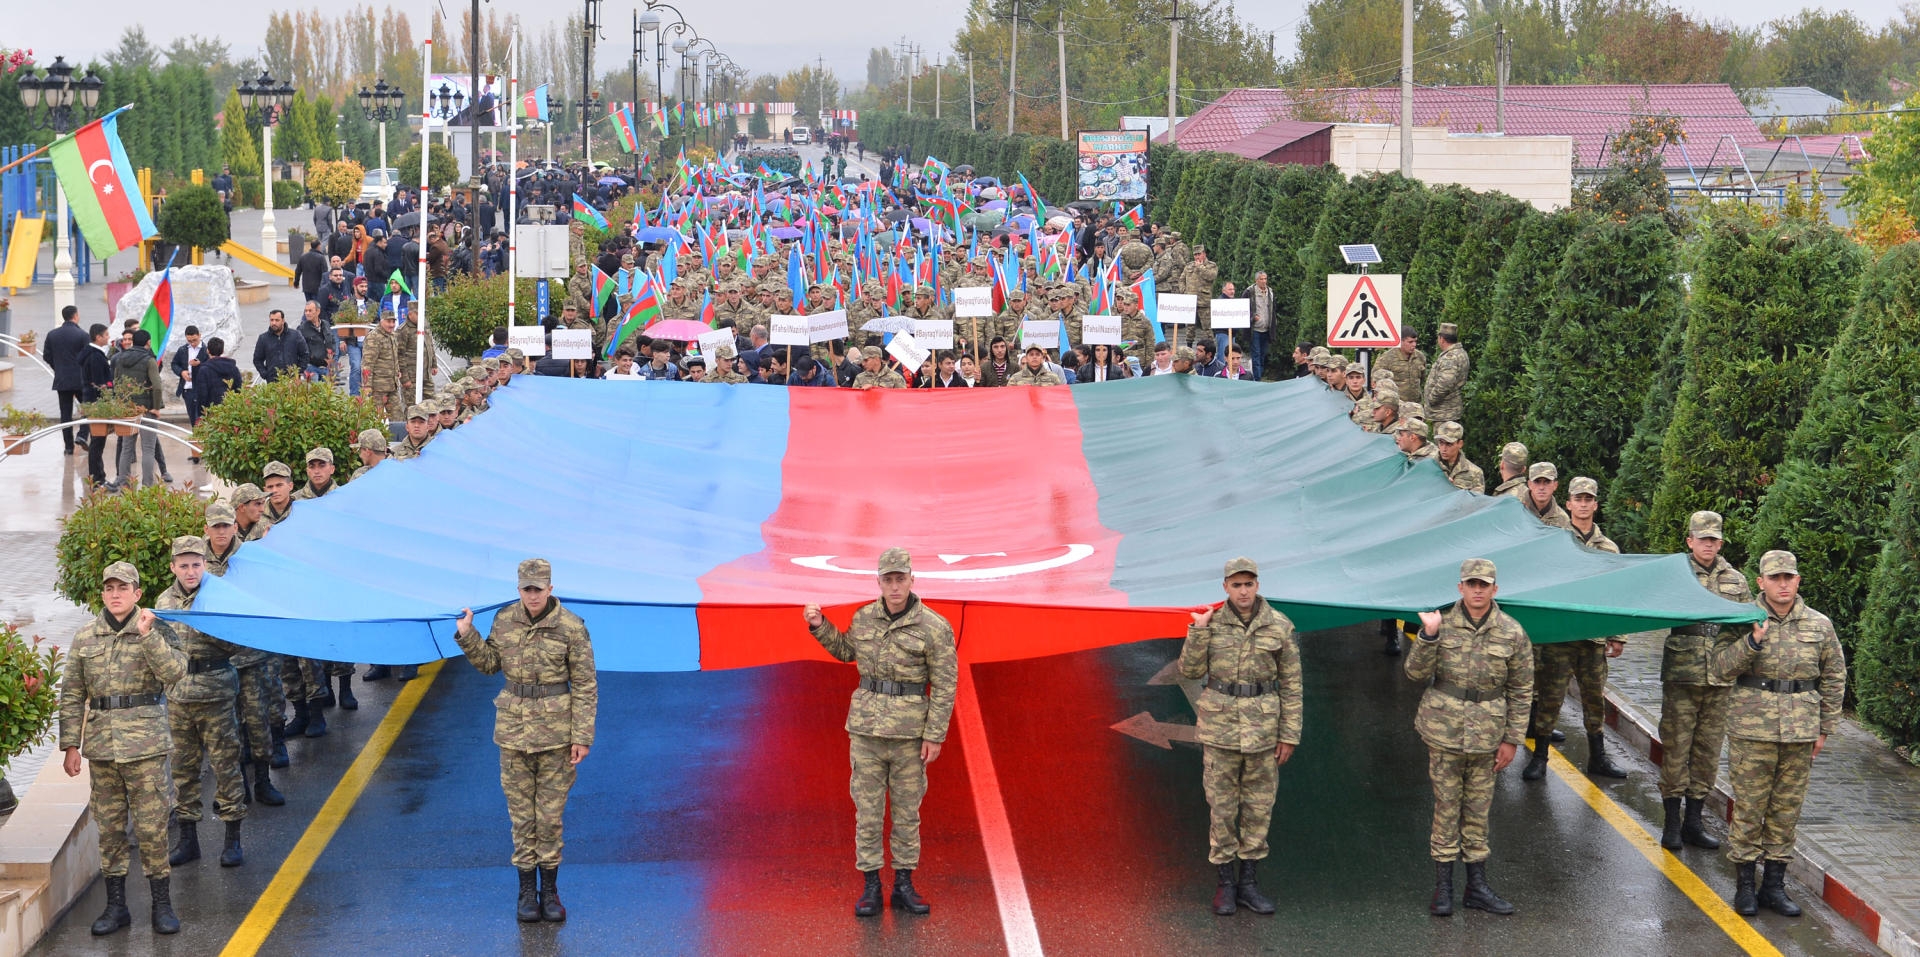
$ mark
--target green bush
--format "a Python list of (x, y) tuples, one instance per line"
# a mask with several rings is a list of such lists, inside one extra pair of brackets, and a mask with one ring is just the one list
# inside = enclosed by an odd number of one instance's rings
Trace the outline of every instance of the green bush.
[[(154, 597), (170, 584), (171, 543), (174, 537), (204, 533), (204, 503), (194, 492), (156, 485), (117, 494), (91, 494), (65, 519), (57, 548), (57, 589), (67, 600), (99, 611), (102, 573), (112, 562), (128, 561), (138, 569), (143, 587), (143, 605), (150, 606)], [(259, 477), (257, 468), (247, 480)]]
[(1565, 249), (1588, 221), (1587, 217), (1565, 210), (1526, 219), (1515, 233), (1509, 251), (1492, 278), (1490, 303), (1485, 309), (1486, 321), (1463, 326), (1463, 343), (1471, 341), (1470, 332), (1484, 325), (1483, 346), (1466, 345), (1472, 365), (1464, 392), (1467, 416), (1465, 441), (1469, 457), (1487, 468), (1491, 480), (1501, 446), (1518, 438), (1532, 397), (1532, 379), (1527, 358), (1547, 324), (1548, 303)]
[[(1284, 166), (1271, 183), (1264, 223), (1256, 224), (1250, 218), (1241, 242), (1251, 246), (1254, 266), (1246, 275), (1249, 283), (1253, 272), (1263, 268), (1269, 272), (1269, 284), (1274, 290), (1274, 324), (1269, 361), (1290, 369), (1296, 318), (1301, 312), (1301, 300), (1309, 287), (1318, 289), (1324, 300), (1324, 277), (1306, 275), (1300, 266), (1329, 192), (1341, 188), (1345, 178), (1332, 166), (1312, 167)], [(1324, 318), (1312, 337), (1313, 341), (1324, 341)]]
[(273, 202), (276, 210), (288, 210), (300, 208), (305, 202), (305, 190), (299, 183), (289, 180), (275, 179), (273, 183)]
[(46, 737), (58, 713), (58, 680), (62, 669), (63, 655), (57, 647), (44, 643), (40, 635), (27, 640), (13, 623), (0, 623), (0, 769), (4, 769), (12, 758)]
[(1747, 561), (1742, 546), (1746, 529), (1785, 452), (1786, 443), (1825, 364), (1828, 347), (1855, 298), (1864, 258), (1860, 248), (1832, 227), (1794, 224), (1765, 228), (1734, 219), (1711, 223), (1692, 257), (1699, 265), (1692, 275), (1685, 344), (1685, 374), (1663, 448), (1662, 475), (1648, 520), (1650, 551), (1681, 551), (1687, 517), (1701, 508), (1719, 512), (1727, 519), (1727, 559), (1738, 567)]
[(272, 382), (256, 384), (228, 394), (222, 402), (208, 409), (195, 430), (195, 438), (203, 447), (202, 458), (209, 471), (231, 483), (258, 482), (266, 463), (277, 460), (298, 467), (309, 450), (324, 445), (332, 450), (338, 463), (355, 461), (354, 444), (359, 431), (386, 426), (368, 400), (338, 392), (327, 383), (302, 381), (291, 376)]
[(1906, 442), (1906, 456), (1895, 478), (1887, 536), (1869, 586), (1854, 661), (1857, 681), (1854, 687), (1862, 718), (1888, 731), (1901, 744), (1920, 742), (1920, 635), (1920, 442), (1910, 437)]
[[(1457, 244), (1438, 304), (1437, 321), (1429, 321), (1428, 314), (1409, 310), (1408, 323), (1422, 332), (1424, 344), (1431, 346), (1438, 323), (1454, 323), (1460, 334), (1462, 344), (1477, 361), (1487, 337), (1490, 316), (1488, 294), (1523, 225), (1541, 218), (1532, 205), (1501, 193), (1470, 194), (1463, 236), (1453, 239)], [(1421, 257), (1427, 257), (1428, 237), (1423, 236)], [(1415, 272), (1432, 268), (1416, 261)], [(1422, 287), (1433, 280), (1422, 277)]]
[(170, 193), (158, 212), (155, 225), (163, 242), (209, 250), (217, 248), (229, 238), (228, 219), (218, 195), (210, 186), (188, 184)]
[[(459, 181), (459, 167), (458, 160), (451, 151), (439, 143), (432, 143), (428, 155), (428, 182), (432, 190), (454, 185)], [(402, 185), (417, 190), (421, 159), (417, 141), (400, 155), (395, 164)]]
[[(454, 356), (473, 358), (480, 355), (489, 347), (492, 329), (506, 324), (508, 278), (501, 274), (483, 279), (455, 276), (450, 279), (445, 291), (430, 295), (428, 303), (428, 322), (434, 338)], [(537, 279), (519, 279), (516, 301), (516, 320), (522, 326), (536, 323)], [(562, 298), (557, 283), (554, 288), (554, 307), (557, 313)]]
[[(1343, 244), (1376, 242), (1375, 232), (1387, 200), (1397, 193), (1418, 188), (1420, 184), (1394, 173), (1362, 175), (1328, 190), (1310, 238), (1299, 260), (1302, 272), (1295, 339), (1324, 343), (1326, 326), (1326, 275), (1351, 271), (1337, 247)], [(1384, 264), (1378, 271), (1390, 271)]]
[(1913, 345), (1920, 340), (1920, 243), (1909, 243), (1889, 251), (1864, 274), (1857, 302), (1843, 326), (1829, 361), (1787, 446), (1785, 460), (1743, 543), (1751, 556), (1782, 547), (1797, 554), (1804, 579), (1802, 594), (1809, 604), (1831, 616), (1850, 652), (1889, 519), (1895, 467), (1903, 451), (1901, 444), (1920, 427), (1920, 350)]
[(1401, 322), (1417, 321), (1426, 328), (1432, 329), (1441, 313), (1454, 262), (1467, 238), (1477, 233), (1477, 212), (1472, 191), (1456, 186), (1444, 186), (1432, 191), (1420, 228), (1415, 251), (1406, 267)]
[(1651, 551), (1648, 521), (1654, 495), (1661, 480), (1663, 448), (1685, 370), (1685, 327), (1678, 323), (1664, 333), (1655, 368), (1628, 444), (1622, 451), (1620, 467), (1610, 489), (1602, 489), (1603, 518), (1608, 535), (1627, 553)]

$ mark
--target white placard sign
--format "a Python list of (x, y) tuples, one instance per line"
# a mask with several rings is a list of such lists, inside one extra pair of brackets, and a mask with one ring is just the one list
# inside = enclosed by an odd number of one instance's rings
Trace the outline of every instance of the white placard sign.
[(545, 356), (545, 331), (541, 325), (510, 327), (508, 331), (508, 347), (520, 349), (528, 358)]
[(846, 310), (834, 310), (807, 317), (809, 332), (809, 344), (826, 342), (846, 338), (849, 334)]
[(1022, 353), (1027, 347), (1037, 345), (1045, 349), (1051, 350), (1059, 348), (1060, 321), (1056, 319), (1045, 319), (1041, 320), (1023, 320), (1021, 324), (1021, 347)]
[(1106, 344), (1112, 346), (1122, 346), (1122, 321), (1120, 317), (1109, 315), (1090, 315), (1083, 317), (1081, 324), (1082, 334), (1081, 340), (1083, 344), (1090, 345)]
[(697, 340), (700, 354), (708, 359), (708, 367), (710, 371), (714, 369), (714, 358), (721, 346), (734, 346), (736, 338), (732, 329), (716, 329), (702, 334)]
[(1238, 298), (1215, 299), (1211, 300), (1211, 321), (1213, 329), (1241, 329), (1250, 328), (1250, 300)]
[(917, 342), (924, 347), (931, 349), (953, 349), (954, 325), (952, 320), (938, 319), (916, 319), (913, 333)]
[(768, 320), (769, 324), (769, 341), (771, 345), (782, 346), (792, 345), (801, 346), (811, 345), (809, 317), (792, 315), (771, 315)]
[(565, 360), (594, 358), (592, 331), (584, 329), (562, 329), (554, 329), (552, 334), (553, 358)]
[(932, 352), (920, 343), (912, 333), (902, 332), (894, 334), (887, 346), (887, 352), (900, 362), (910, 372), (917, 374)]
[(954, 315), (961, 318), (979, 318), (990, 317), (995, 314), (992, 304), (992, 286), (983, 287), (961, 287), (953, 290)]
[(1197, 297), (1192, 294), (1158, 293), (1158, 321), (1164, 324), (1192, 324), (1196, 323)]

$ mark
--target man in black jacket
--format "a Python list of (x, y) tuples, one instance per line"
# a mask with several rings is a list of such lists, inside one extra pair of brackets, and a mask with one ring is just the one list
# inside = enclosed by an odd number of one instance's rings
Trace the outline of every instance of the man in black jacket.
[(205, 357), (199, 327), (190, 324), (184, 331), (185, 341), (174, 353), (169, 363), (169, 368), (178, 379), (176, 393), (182, 397), (186, 405), (190, 425), (197, 425), (201, 409), (195, 384), (198, 368)]
[(377, 291), (385, 291), (386, 282), (392, 271), (387, 254), (387, 237), (384, 229), (375, 228), (367, 231), (371, 242), (362, 253), (363, 271), (369, 281), (370, 288)]
[[(111, 372), (107, 354), (109, 331), (107, 325), (96, 323), (89, 328), (90, 344), (79, 354), (82, 373), (80, 399), (83, 403), (97, 401), (111, 382)], [(106, 435), (89, 435), (87, 447), (89, 474), (95, 485), (104, 486), (107, 481), (104, 468), (103, 455), (106, 439)]]
[[(61, 312), (63, 323), (47, 334), (42, 349), (43, 357), (52, 369), (53, 376), (52, 387), (57, 395), (60, 419), (63, 423), (72, 421), (74, 406), (84, 390), (83, 352), (90, 347), (86, 331), (78, 324), (78, 306), (66, 305)], [(70, 455), (85, 445), (76, 447), (73, 429), (69, 427), (62, 432), (66, 454)]]
[(309, 246), (299, 259), (295, 268), (295, 278), (308, 301), (315, 299), (320, 286), (327, 276), (329, 261), (327, 255), (319, 246)]
[[(129, 399), (144, 410), (143, 418), (158, 418), (154, 413), (165, 407), (165, 389), (156, 357), (152, 351), (150, 334), (143, 329), (132, 332), (132, 346), (115, 354), (111, 361), (112, 376), (116, 389), (137, 389)], [(158, 437), (154, 432), (142, 428), (137, 437), (137, 442), (129, 440), (120, 444), (114, 487), (124, 486), (130, 476), (136, 445), (141, 453), (141, 485), (152, 485), (157, 465), (162, 482), (171, 485), (173, 480), (157, 457)]]
[(300, 331), (288, 328), (284, 311), (276, 309), (269, 312), (269, 330), (256, 338), (253, 365), (258, 376), (264, 381), (277, 381), (283, 371), (291, 368), (296, 376), (306, 368), (309, 362), (306, 341)]
[(303, 306), (303, 317), (298, 330), (305, 341), (308, 364), (304, 370), (317, 380), (325, 381), (330, 374), (336, 336), (331, 323), (322, 317), (320, 303), (310, 300)]
[(220, 403), (228, 392), (242, 388), (243, 380), (239, 367), (233, 359), (225, 355), (224, 341), (219, 337), (212, 337), (207, 341), (205, 353), (201, 366), (196, 371), (194, 385), (197, 393), (196, 400), (202, 410), (209, 409)]

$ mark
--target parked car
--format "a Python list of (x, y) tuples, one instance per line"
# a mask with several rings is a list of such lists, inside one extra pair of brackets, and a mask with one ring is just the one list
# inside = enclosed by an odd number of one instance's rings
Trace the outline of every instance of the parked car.
[(797, 145), (808, 144), (812, 142), (811, 133), (810, 129), (803, 127), (794, 127), (792, 130), (792, 142)]
[(398, 170), (393, 168), (367, 170), (364, 175), (362, 189), (358, 199), (359, 203), (379, 202), (383, 204), (391, 202), (398, 180)]

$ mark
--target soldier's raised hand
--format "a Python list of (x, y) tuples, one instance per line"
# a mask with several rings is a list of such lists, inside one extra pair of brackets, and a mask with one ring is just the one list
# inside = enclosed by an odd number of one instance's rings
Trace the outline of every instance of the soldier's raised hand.
[(473, 621), (474, 615), (470, 608), (463, 608), (460, 616), (457, 622), (457, 628), (461, 631), (470, 631), (473, 627)]
[(144, 637), (152, 632), (155, 621), (155, 617), (151, 609), (141, 608), (136, 621), (136, 627), (138, 634)]
[(819, 604), (808, 604), (803, 609), (803, 616), (809, 627), (819, 627), (824, 620)]
[(1191, 610), (1190, 614), (1194, 626), (1204, 628), (1209, 626), (1215, 609), (1211, 606), (1203, 606)]
[(1768, 630), (1768, 623), (1765, 619), (1754, 625), (1751, 638), (1754, 643), (1758, 644), (1764, 641)]
[(1425, 611), (1419, 613), (1419, 617), (1422, 624), (1422, 633), (1437, 635), (1442, 623), (1443, 616), (1439, 610)]

